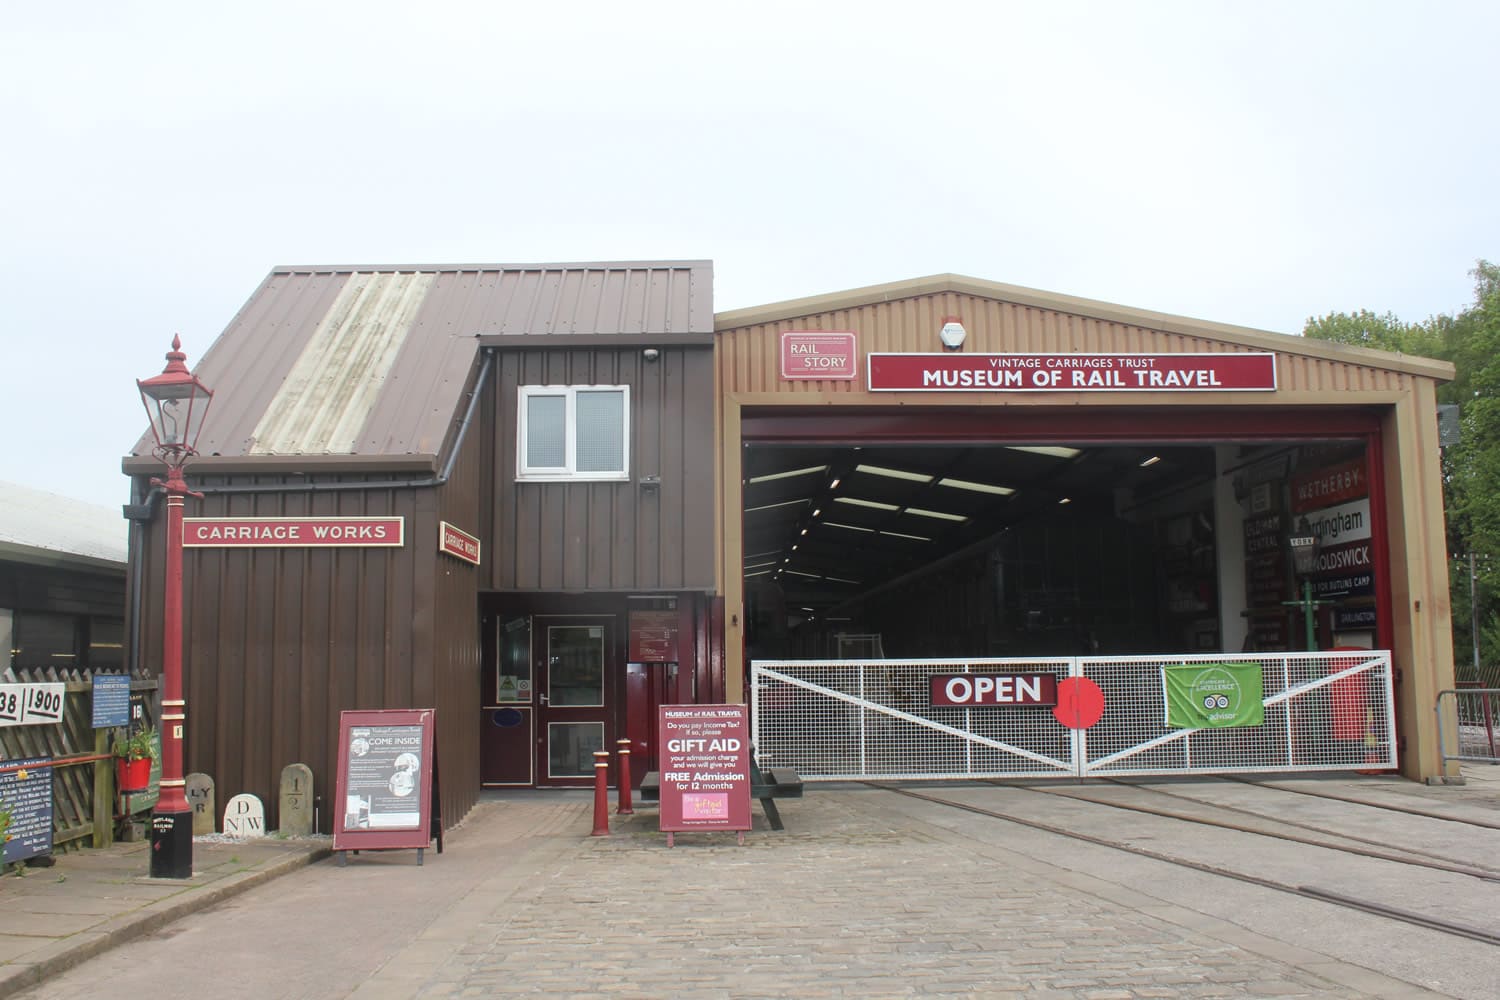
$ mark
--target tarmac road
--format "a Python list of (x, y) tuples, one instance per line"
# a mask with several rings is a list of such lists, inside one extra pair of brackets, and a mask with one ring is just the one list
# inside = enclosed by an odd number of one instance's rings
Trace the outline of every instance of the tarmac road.
[[(1021, 996), (1113, 1000), (1153, 997), (1493, 997), (1500, 949), (1364, 916), (1353, 922), (1324, 904), (1191, 872), (863, 786), (811, 786), (805, 799), (781, 803), (786, 832), (767, 831), (759, 814), (743, 848), (729, 834), (679, 835), (677, 848), (667, 850), (652, 810), (616, 820), (611, 838), (590, 838), (590, 798), (578, 793), (514, 793), (488, 797), (420, 868), (411, 851), (359, 855), (341, 869), (330, 860), (304, 867), (53, 977), (20, 997), (33, 1000), (122, 995), (154, 998), (410, 998), (525, 994), (672, 998)], [(1163, 851), (1201, 838), (1202, 827), (1160, 825), (1136, 830)]]

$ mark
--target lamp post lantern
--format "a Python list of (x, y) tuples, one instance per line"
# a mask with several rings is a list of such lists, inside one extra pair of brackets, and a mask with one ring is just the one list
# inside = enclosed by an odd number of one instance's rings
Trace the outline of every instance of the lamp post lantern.
[(182, 597), (183, 505), (185, 496), (202, 497), (188, 489), (182, 472), (187, 461), (196, 454), (196, 443), (214, 393), (187, 369), (179, 338), (175, 336), (162, 374), (136, 382), (156, 440), (152, 453), (167, 466), (166, 481), (153, 478), (151, 483), (166, 493), (166, 547), (163, 607), (162, 699), (161, 703), (162, 765), (159, 797), (151, 818), (150, 876), (156, 878), (190, 878), (192, 874), (192, 814), (185, 795), (182, 752), (186, 714), (182, 680)]

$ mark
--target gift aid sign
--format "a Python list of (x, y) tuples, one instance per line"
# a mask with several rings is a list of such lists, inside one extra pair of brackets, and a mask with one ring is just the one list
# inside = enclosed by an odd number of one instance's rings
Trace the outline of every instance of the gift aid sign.
[(1027, 706), (1051, 706), (1057, 704), (1057, 680), (1052, 674), (952, 674), (934, 675), (930, 677), (930, 704), (934, 707)]
[(660, 776), (659, 829), (664, 832), (750, 829), (750, 743), (747, 711), (745, 705), (666, 705), (660, 707), (658, 737)]

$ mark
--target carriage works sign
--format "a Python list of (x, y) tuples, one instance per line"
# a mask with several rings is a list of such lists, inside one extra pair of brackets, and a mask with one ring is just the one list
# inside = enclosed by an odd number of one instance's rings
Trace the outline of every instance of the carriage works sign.
[(267, 548), (286, 547), (401, 547), (404, 543), (404, 517), (312, 517), (184, 518), (183, 545), (187, 547)]
[(868, 356), (868, 388), (872, 391), (978, 391), (1001, 392), (1073, 391), (1271, 391), (1276, 389), (1275, 354), (1265, 353), (1132, 354), (872, 354)]

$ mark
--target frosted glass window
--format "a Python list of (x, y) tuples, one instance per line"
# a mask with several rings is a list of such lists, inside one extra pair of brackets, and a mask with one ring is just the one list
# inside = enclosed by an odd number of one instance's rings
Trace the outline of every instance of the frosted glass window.
[(577, 470), (581, 472), (624, 472), (624, 394), (618, 391), (596, 392), (581, 392), (576, 393)]
[(526, 464), (532, 468), (566, 468), (566, 407), (567, 399), (565, 395), (533, 395), (528, 398), (525, 420), (526, 434)]
[(529, 481), (624, 481), (628, 479), (629, 448), (629, 388), (624, 386), (521, 386), (519, 392), (517, 479)]

